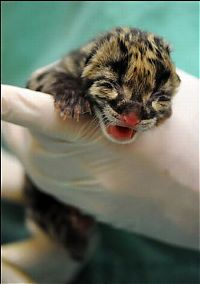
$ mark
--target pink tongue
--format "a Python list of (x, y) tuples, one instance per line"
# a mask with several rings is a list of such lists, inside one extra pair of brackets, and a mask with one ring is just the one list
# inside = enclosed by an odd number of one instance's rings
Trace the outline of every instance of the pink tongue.
[(111, 135), (113, 137), (117, 139), (123, 140), (127, 140), (132, 138), (136, 132), (132, 129), (125, 127), (123, 127), (111, 125), (109, 126), (108, 126), (106, 130), (107, 130), (107, 133)]

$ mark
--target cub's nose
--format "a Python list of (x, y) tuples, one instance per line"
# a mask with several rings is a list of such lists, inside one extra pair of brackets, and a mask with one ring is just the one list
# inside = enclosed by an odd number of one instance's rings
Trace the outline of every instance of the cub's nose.
[(135, 112), (131, 112), (127, 114), (120, 115), (120, 120), (127, 126), (133, 127), (137, 125), (140, 121), (140, 119), (138, 115)]

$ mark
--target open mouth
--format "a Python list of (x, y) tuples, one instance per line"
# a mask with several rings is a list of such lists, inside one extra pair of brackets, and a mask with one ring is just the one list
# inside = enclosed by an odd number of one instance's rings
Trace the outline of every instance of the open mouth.
[(105, 123), (100, 111), (96, 110), (97, 117), (99, 118), (101, 128), (105, 136), (111, 141), (120, 144), (126, 144), (130, 143), (134, 141), (138, 133), (137, 129), (136, 128), (140, 120), (139, 119), (135, 113), (131, 113), (124, 115), (118, 116), (117, 121), (111, 121), (115, 119), (109, 119), (109, 115), (107, 118), (106, 116), (107, 120)]
[(105, 129), (107, 133), (107, 135), (115, 141), (123, 144), (127, 143), (132, 142), (135, 137), (135, 136), (137, 133), (136, 129), (135, 129), (140, 120), (139, 119), (136, 113), (132, 112), (131, 113), (119, 115), (118, 120), (119, 118), (120, 122), (119, 124), (112, 124), (108, 125)]
[(120, 141), (127, 141), (132, 140), (136, 133), (136, 131), (134, 129), (122, 126), (114, 125), (109, 125), (106, 129), (107, 134), (113, 138)]

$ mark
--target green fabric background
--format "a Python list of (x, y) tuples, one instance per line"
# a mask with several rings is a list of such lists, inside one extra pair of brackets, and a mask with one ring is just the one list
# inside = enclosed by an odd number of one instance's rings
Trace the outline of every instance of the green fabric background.
[[(199, 76), (199, 30), (199, 4), (196, 0), (191, 2), (163, 1), (153, 2), (125, 1), (109, 1), (105, 2), (97, 1), (51, 1), (24, 1), (3, 1), (2, 6), (2, 83), (23, 86), (32, 71), (59, 58), (70, 50), (81, 45), (98, 33), (116, 26), (133, 26), (154, 32), (166, 38), (174, 46), (173, 59), (178, 67), (197, 77)], [(175, 284), (181, 283), (186, 284), (200, 283), (199, 266), (199, 254), (194, 251), (174, 247), (118, 230), (113, 229), (106, 225), (101, 224), (102, 241), (97, 253), (82, 275), (79, 283), (86, 284), (130, 284), (135, 283), (162, 284), (166, 283)], [(11, 241), (25, 238), (28, 234), (23, 224), (24, 212), (22, 207), (6, 202), (2, 202), (2, 242), (6, 243)]]

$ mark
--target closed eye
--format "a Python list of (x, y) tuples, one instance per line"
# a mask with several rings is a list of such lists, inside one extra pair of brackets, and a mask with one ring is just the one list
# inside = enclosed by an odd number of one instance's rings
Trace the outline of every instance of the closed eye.
[(95, 82), (95, 83), (97, 87), (103, 87), (109, 89), (113, 89), (113, 85), (112, 82), (102, 79), (98, 80)]
[(152, 93), (150, 96), (149, 100), (150, 102), (155, 101), (171, 101), (171, 97), (172, 98), (170, 94), (166, 94), (162, 92), (158, 91), (159, 92)]
[(162, 111), (168, 110), (171, 106), (171, 100), (169, 99), (165, 100), (167, 99), (165, 98), (161, 100), (156, 100), (152, 101), (151, 105), (154, 110), (159, 112)]
[(100, 86), (107, 88), (108, 89), (112, 89), (113, 87), (111, 83), (105, 82), (100, 84), (102, 85)]
[(164, 95), (162, 95), (158, 97), (157, 100), (158, 102), (163, 101), (168, 102), (166, 101), (171, 101), (171, 97)]

